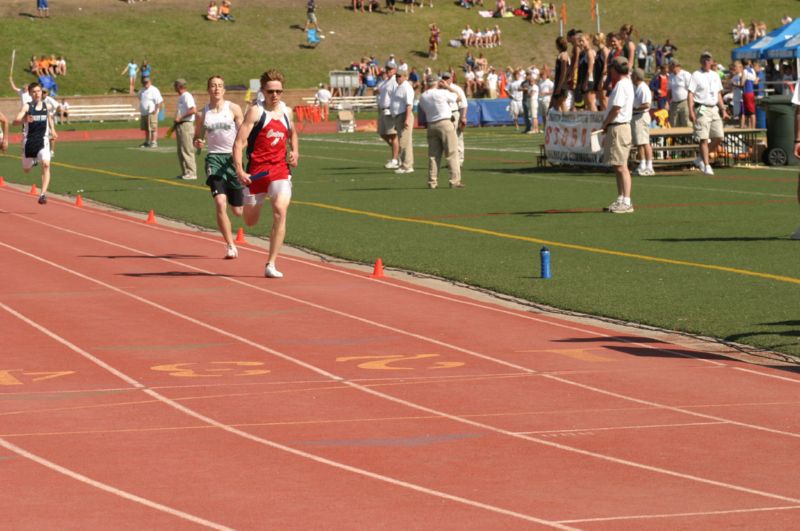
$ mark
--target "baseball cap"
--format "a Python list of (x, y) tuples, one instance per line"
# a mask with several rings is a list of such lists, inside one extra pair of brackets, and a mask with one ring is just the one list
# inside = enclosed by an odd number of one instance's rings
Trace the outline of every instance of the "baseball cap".
[(451, 73), (449, 72), (441, 72), (439, 76), (440, 79), (445, 80), (451, 79)]
[(175, 85), (179, 86), (180, 87), (185, 87), (187, 83), (186, 80), (182, 78), (179, 78), (175, 80)]
[(398, 69), (397, 73), (402, 75), (406, 75), (408, 73), (408, 69), (407, 65), (401, 65)]
[(709, 51), (705, 51), (701, 53), (700, 60), (709, 60), (713, 58), (711, 53)]
[(640, 80), (644, 80), (645, 78), (645, 74), (642, 68), (635, 68), (632, 73), (633, 77)]

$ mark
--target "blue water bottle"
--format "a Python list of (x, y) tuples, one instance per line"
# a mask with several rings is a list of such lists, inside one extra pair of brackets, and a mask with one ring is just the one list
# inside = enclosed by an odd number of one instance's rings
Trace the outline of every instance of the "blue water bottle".
[(550, 252), (547, 247), (543, 247), (540, 251), (541, 273), (541, 279), (547, 279), (551, 278), (551, 273)]

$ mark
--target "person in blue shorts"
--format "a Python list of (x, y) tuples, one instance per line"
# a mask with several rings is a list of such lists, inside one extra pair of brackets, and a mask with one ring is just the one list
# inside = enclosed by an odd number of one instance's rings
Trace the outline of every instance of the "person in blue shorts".
[(49, 18), (49, 9), (48, 0), (37, 0), (37, 7), (38, 13), (40, 18)]

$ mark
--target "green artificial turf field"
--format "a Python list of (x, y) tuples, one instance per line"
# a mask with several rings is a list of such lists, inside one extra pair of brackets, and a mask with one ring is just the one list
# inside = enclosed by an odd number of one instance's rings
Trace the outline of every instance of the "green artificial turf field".
[[(578, 173), (535, 168), (534, 160), (541, 137), (517, 134), (511, 127), (467, 130), (467, 160), (462, 177), (468, 188), (453, 191), (445, 186), (434, 191), (426, 189), (426, 153), (424, 131), (415, 132), (416, 173), (401, 176), (382, 168), (389, 151), (374, 134), (301, 136), (301, 163), (294, 176), (294, 202), (289, 214), (287, 243), (369, 264), (381, 256), (385, 265), (431, 274), (560, 308), (734, 341), (800, 357), (800, 242), (787, 238), (799, 225), (796, 169), (719, 169), (714, 177), (688, 172), (634, 178), (635, 215), (612, 215), (600, 211), (616, 197), (613, 175), (602, 173)], [(213, 205), (202, 181), (175, 181), (178, 169), (173, 141), (162, 140), (158, 150), (139, 150), (136, 142), (59, 143), (50, 191), (75, 194), (80, 189), (83, 197), (139, 211), (155, 210), (157, 214), (215, 228)], [(37, 171), (23, 177), (16, 147), (0, 160), (0, 172), (8, 181), (29, 185), (40, 180)], [(539, 250), (544, 244), (551, 248), (553, 279), (539, 279)], [(270, 227), (263, 222), (247, 234), (267, 235)]]

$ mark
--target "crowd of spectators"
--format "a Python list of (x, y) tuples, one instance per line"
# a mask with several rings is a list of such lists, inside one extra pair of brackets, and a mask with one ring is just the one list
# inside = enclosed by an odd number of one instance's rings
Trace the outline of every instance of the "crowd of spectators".
[[(732, 31), (732, 37), (734, 42), (740, 45), (745, 45), (766, 35), (767, 27), (765, 21), (759, 21), (751, 20), (751, 22), (748, 26), (741, 17)], [(791, 17), (787, 19), (791, 22)]]
[(463, 47), (492, 48), (502, 45), (502, 32), (499, 26), (495, 24), (494, 28), (487, 27), (483, 32), (478, 28), (474, 31), (470, 25), (466, 25), (461, 34), (459, 42)]
[(43, 55), (38, 58), (36, 56), (32, 56), (30, 61), (28, 71), (37, 77), (46, 76), (54, 77), (67, 75), (67, 64), (65, 59), (63, 56), (47, 55)]

